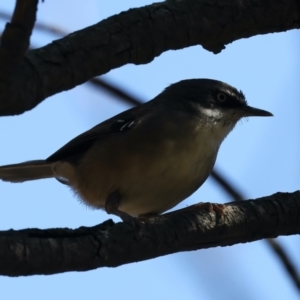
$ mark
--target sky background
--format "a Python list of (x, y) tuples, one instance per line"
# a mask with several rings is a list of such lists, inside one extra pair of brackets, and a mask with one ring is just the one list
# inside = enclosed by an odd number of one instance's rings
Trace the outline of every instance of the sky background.
[[(224, 81), (243, 91), (250, 105), (273, 112), (274, 118), (250, 118), (239, 123), (223, 144), (218, 156), (216, 167), (239, 187), (248, 199), (270, 195), (278, 191), (291, 193), (299, 188), (300, 166), (299, 69), (300, 32), (294, 30), (283, 33), (263, 35), (237, 41), (229, 45), (218, 56), (206, 51), (200, 45), (177, 51), (167, 51), (148, 65), (127, 65), (102, 76), (145, 101), (150, 100), (170, 84), (187, 78), (210, 78)], [(269, 248), (265, 240), (222, 248), (216, 248), (192, 252), (180, 253), (115, 268), (106, 268), (85, 272), (72, 272), (56, 275), (13, 278), (0, 277), (0, 299), (141, 299), (242, 299), (246, 300), (259, 299), (299, 299), (299, 294), (283, 268), (281, 263)], [(89, 84), (84, 84), (71, 90), (52, 96), (31, 111), (16, 117), (0, 117), (0, 130), (1, 142), (0, 165), (47, 157), (71, 139), (89, 128), (130, 107), (105, 93), (100, 92)], [(20, 184), (0, 183), (0, 230), (31, 228), (44, 228), (92, 226), (111, 218), (105, 212), (88, 209), (75, 198), (68, 188), (54, 180), (41, 180)], [(48, 0), (39, 4), (38, 22), (56, 26), (68, 32), (72, 32), (94, 24), (110, 16), (127, 9), (153, 3), (145, 0), (110, 1)], [(206, 183), (192, 196), (175, 208), (180, 208), (202, 201), (227, 202), (232, 200), (209, 178)], [(300, 271), (299, 236), (278, 238)], [(37, 31), (32, 35), (31, 46), (38, 47), (51, 43), (57, 36)], [(10, 0), (0, 2), (0, 11), (12, 12), (15, 1)], [(1, 29), (6, 24), (0, 20)]]

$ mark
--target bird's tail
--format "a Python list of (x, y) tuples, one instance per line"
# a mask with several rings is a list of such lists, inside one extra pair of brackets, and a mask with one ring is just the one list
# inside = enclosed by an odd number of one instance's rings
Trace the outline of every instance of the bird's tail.
[(41, 179), (55, 177), (50, 163), (44, 160), (37, 160), (33, 161), (30, 161), (22, 163), (3, 166), (0, 167), (0, 179), (4, 181), (15, 182), (23, 182), (25, 181)]

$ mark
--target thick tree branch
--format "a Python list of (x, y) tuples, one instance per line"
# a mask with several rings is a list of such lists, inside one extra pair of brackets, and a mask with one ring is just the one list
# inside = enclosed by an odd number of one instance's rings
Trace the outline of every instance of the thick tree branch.
[(208, 212), (198, 209), (196, 205), (155, 218), (148, 223), (135, 228), (123, 223), (114, 223), (110, 220), (91, 228), (82, 227), (75, 230), (65, 229), (54, 229), (44, 230), (32, 229), (17, 231), (11, 230), (0, 233), (0, 274), (11, 276), (42, 274), (51, 274), (69, 271), (84, 271), (105, 266), (114, 267), (128, 263), (140, 261), (181, 251), (189, 251), (220, 246), (227, 246), (239, 243), (244, 243), (281, 235), (300, 234), (300, 191), (292, 193), (278, 193), (268, 197), (235, 203), (226, 204), (226, 214), (222, 217), (216, 216), (214, 212)]
[(71, 34), (44, 47), (30, 51), (26, 55), (18, 72), (16, 81), (10, 89), (4, 87), (0, 89), (0, 115), (11, 115), (18, 114), (31, 109), (47, 97), (65, 90), (70, 89), (98, 75), (106, 73), (110, 70), (129, 63), (138, 64), (148, 63), (165, 51), (172, 49), (177, 49), (200, 44), (206, 49), (215, 53), (221, 52), (225, 45), (239, 39), (261, 34), (284, 31), (295, 28), (299, 28), (299, 14), (300, 0), (259, 0), (211, 1), (189, 0), (177, 1), (173, 0), (130, 10), (109, 18), (95, 25)]

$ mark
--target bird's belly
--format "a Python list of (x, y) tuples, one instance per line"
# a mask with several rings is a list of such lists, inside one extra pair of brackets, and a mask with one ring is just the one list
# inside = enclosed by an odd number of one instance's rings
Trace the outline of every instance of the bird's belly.
[(137, 178), (136, 184), (129, 186), (133, 187), (126, 192), (119, 208), (119, 209), (132, 215), (136, 215), (150, 213), (161, 213), (173, 207), (185, 199), (198, 189), (206, 179), (210, 172), (213, 165), (206, 160), (204, 160), (192, 163), (185, 157), (177, 158), (176, 163), (169, 161), (166, 156), (164, 162), (157, 171), (150, 168), (148, 173), (144, 168), (142, 175)]
[[(173, 207), (193, 193), (206, 179), (210, 173), (214, 164), (216, 155), (216, 151), (208, 151), (200, 145), (195, 144), (191, 145), (179, 144), (173, 141), (165, 141), (163, 146), (153, 148), (151, 152), (146, 144), (147, 152), (142, 149), (133, 149), (129, 152), (125, 148), (123, 153), (119, 151), (108, 151), (105, 149), (102, 154), (98, 153), (95, 157), (88, 156), (92, 163), (85, 161), (79, 173), (81, 177), (73, 186), (74, 189), (85, 202), (92, 207), (103, 208), (110, 193), (117, 190), (123, 196), (118, 209), (131, 215), (135, 215), (150, 213), (160, 213)], [(101, 173), (100, 177), (92, 175)], [(102, 172), (97, 172), (97, 170), (102, 170)]]

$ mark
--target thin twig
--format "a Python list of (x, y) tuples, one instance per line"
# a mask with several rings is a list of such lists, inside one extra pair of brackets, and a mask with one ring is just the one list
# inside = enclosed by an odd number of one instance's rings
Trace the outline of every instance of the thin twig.
[(99, 78), (94, 78), (87, 82), (92, 84), (97, 88), (104, 90), (109, 93), (113, 96), (119, 98), (121, 101), (133, 106), (137, 106), (143, 103), (142, 101), (129, 94), (128, 92), (124, 91), (120, 88), (115, 85), (104, 80)]

